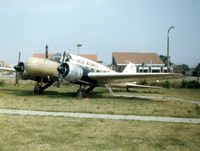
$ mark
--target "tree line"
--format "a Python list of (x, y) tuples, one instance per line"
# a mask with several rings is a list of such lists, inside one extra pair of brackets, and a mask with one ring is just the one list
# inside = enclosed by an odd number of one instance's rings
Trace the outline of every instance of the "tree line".
[[(180, 73), (187, 76), (189, 75), (190, 76), (199, 76), (200, 74), (200, 63), (199, 63), (194, 67), (190, 68), (192, 67), (188, 67), (190, 66), (186, 64), (175, 65), (175, 64), (171, 62), (170, 57), (169, 58), (169, 65), (172, 66), (173, 66), (174, 70), (174, 72)], [(161, 55), (160, 54), (160, 58), (167, 67), (167, 56)]]

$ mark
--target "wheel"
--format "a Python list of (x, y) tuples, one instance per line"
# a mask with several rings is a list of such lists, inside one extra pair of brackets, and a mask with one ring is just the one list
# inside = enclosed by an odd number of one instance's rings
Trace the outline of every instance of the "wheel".
[(82, 91), (80, 90), (77, 91), (77, 96), (78, 98), (82, 98)]
[(43, 93), (43, 91), (42, 86), (38, 85), (36, 85), (34, 89), (34, 93), (39, 95)]
[(81, 89), (80, 91), (80, 88), (77, 92), (77, 96), (78, 98), (82, 98), (87, 96), (87, 94), (84, 89)]

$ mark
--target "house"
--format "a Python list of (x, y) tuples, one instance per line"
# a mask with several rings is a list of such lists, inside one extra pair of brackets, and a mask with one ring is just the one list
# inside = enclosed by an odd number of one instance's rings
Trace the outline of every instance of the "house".
[[(46, 56), (46, 54), (42, 53), (35, 53), (31, 56), (39, 58), (45, 58)], [(53, 54), (48, 54), (48, 58), (51, 59), (53, 56)]]
[(126, 66), (129, 62), (131, 62), (135, 64), (137, 68), (137, 72), (158, 72), (156, 73), (163, 72), (167, 72), (167, 68), (163, 62), (160, 58), (158, 54), (153, 52), (143, 52), (145, 53), (137, 52), (113, 52), (112, 55), (112, 68), (116, 71), (120, 72), (123, 71)]
[(97, 62), (98, 60), (97, 59), (97, 55), (93, 54), (77, 54), (80, 56), (91, 60)]
[(9, 64), (4, 61), (0, 60), (0, 67), (10, 68), (9, 67), (11, 66)]

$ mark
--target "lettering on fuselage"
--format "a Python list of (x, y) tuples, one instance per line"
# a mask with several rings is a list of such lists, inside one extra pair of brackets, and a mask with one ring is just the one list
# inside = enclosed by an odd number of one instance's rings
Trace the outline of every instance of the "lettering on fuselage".
[(86, 62), (86, 66), (87, 64), (88, 66), (98, 68), (98, 65), (91, 62)]
[(92, 72), (110, 72), (113, 71), (104, 66), (98, 63), (93, 61), (86, 58), (85, 58), (78, 56), (70, 54), (71, 57), (70, 62), (81, 66), (86, 69)]
[(92, 62), (86, 61), (81, 59), (77, 59), (76, 63), (77, 61), (77, 63), (83, 65), (91, 67), (89, 68), (94, 68), (98, 69), (98, 65)]
[(77, 63), (84, 65), (84, 60), (78, 59), (77, 58)]

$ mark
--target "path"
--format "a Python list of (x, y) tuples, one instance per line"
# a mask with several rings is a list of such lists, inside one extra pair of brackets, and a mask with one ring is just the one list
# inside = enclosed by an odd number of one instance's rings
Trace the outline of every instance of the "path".
[(121, 115), (103, 114), (97, 114), (83, 113), (79, 113), (61, 112), (51, 112), (41, 111), (27, 110), (23, 110), (5, 109), (0, 109), (0, 114), (18, 115), (35, 116), (49, 116), (60, 117), (64, 117), (83, 118), (88, 118), (101, 119), (120, 120), (130, 120), (143, 121), (147, 121), (164, 122), (181, 123), (185, 123), (200, 124), (200, 119), (196, 118), (183, 118), (169, 117), (151, 116), (144, 116), (126, 115)]

